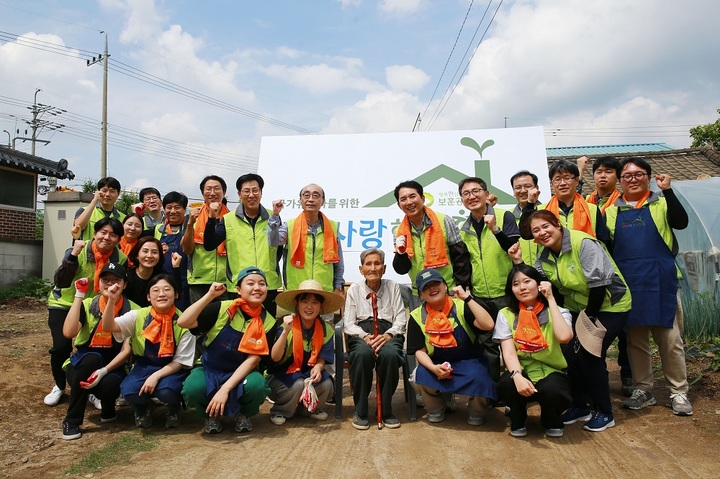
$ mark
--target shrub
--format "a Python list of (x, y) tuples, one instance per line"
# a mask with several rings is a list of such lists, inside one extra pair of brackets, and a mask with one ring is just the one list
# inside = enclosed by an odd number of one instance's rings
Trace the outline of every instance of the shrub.
[(16, 283), (6, 288), (0, 289), (0, 301), (30, 297), (42, 298), (46, 298), (52, 288), (52, 284), (41, 278), (33, 277), (21, 279)]

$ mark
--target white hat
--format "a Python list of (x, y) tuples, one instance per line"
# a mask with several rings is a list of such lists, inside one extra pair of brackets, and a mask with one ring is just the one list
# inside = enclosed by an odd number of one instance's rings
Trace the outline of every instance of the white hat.
[(311, 293), (320, 296), (324, 298), (320, 312), (320, 314), (330, 313), (338, 310), (344, 304), (344, 296), (333, 292), (329, 292), (322, 289), (322, 285), (316, 280), (312, 279), (308, 279), (300, 283), (298, 289), (282, 292), (276, 298), (276, 302), (277, 306), (287, 311), (295, 312), (296, 300), (298, 295), (305, 293)]

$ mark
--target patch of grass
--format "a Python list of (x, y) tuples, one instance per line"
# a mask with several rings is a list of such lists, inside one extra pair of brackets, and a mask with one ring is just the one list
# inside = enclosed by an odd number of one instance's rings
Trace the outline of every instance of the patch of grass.
[(65, 470), (65, 474), (82, 475), (99, 472), (102, 469), (123, 462), (127, 462), (131, 454), (135, 452), (142, 452), (152, 450), (156, 445), (156, 440), (152, 438), (143, 436), (139, 432), (135, 431), (124, 435), (82, 458), (78, 463)]
[(720, 304), (714, 297), (707, 293), (705, 293), (683, 301), (684, 319), (684, 326), (683, 337), (688, 342), (698, 341), (704, 343), (720, 336)]
[(46, 298), (52, 288), (52, 284), (41, 278), (33, 277), (21, 279), (14, 284), (6, 288), (0, 289), (0, 302), (15, 299), (30, 297), (39, 298)]

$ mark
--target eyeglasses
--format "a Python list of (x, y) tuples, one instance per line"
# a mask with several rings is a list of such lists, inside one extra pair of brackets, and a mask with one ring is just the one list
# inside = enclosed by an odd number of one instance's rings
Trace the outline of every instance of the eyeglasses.
[(304, 199), (308, 199), (312, 198), (314, 199), (318, 199), (322, 198), (322, 194), (319, 192), (306, 192), (308, 191), (301, 193), (301, 197)]
[(519, 191), (517, 192), (524, 190), (529, 191), (530, 189), (535, 187), (535, 185), (531, 184), (527, 184), (523, 185), (516, 185), (513, 187), (514, 191)]
[(639, 172), (631, 173), (627, 173), (622, 175), (621, 178), (623, 180), (629, 182), (633, 180), (639, 181), (646, 177), (647, 173), (637, 171)]
[(471, 196), (477, 196), (477, 195), (486, 190), (483, 188), (472, 188), (474, 189), (463, 191), (460, 195), (464, 198), (468, 198)]
[(575, 176), (568, 176), (564, 177), (555, 177), (552, 179), (552, 183), (558, 185), (564, 183), (570, 184), (570, 183), (578, 177)]
[(241, 194), (245, 195), (246, 196), (255, 195), (259, 195), (261, 192), (262, 191), (258, 188), (253, 188), (251, 189), (247, 188), (241, 190)]
[(144, 198), (144, 202), (155, 201), (159, 201), (160, 199), (159, 197), (154, 195), (150, 196), (151, 195), (146, 195)]
[(207, 186), (202, 190), (205, 192), (220, 192), (222, 191), (222, 187), (220, 186), (214, 186), (216, 187), (211, 186)]

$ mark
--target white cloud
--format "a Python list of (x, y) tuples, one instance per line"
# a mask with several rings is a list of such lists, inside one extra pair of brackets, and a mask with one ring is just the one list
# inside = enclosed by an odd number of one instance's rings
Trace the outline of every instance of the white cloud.
[(324, 63), (300, 66), (292, 66), (277, 64), (271, 65), (262, 69), (267, 75), (284, 81), (297, 87), (316, 94), (325, 94), (347, 89), (358, 90), (365, 92), (375, 90), (381, 87), (378, 83), (359, 76), (354, 65), (348, 64), (343, 68), (334, 67)]
[(419, 92), (428, 82), (430, 78), (425, 72), (411, 65), (394, 65), (385, 68), (388, 86), (393, 90), (402, 90), (410, 92)]
[(414, 14), (427, 6), (427, 0), (381, 0), (378, 5), (380, 11), (387, 14), (400, 16)]

